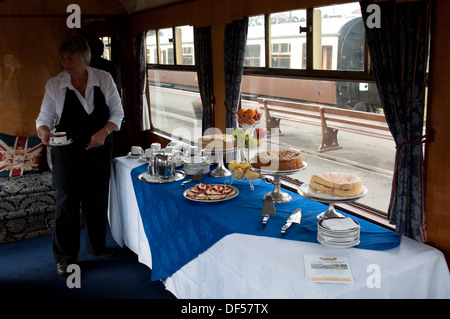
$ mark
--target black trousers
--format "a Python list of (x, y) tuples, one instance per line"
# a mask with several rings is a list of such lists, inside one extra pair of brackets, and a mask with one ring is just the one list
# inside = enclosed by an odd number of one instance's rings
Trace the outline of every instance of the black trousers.
[(105, 242), (107, 219), (107, 195), (108, 189), (97, 189), (86, 191), (73, 191), (57, 190), (56, 203), (55, 222), (53, 234), (53, 252), (57, 263), (66, 262), (70, 264), (76, 262), (80, 247), (80, 232), (81, 218), (84, 218), (84, 222), (86, 238), (86, 249), (89, 254), (97, 254), (101, 252), (105, 249)]
[(56, 192), (56, 206), (53, 236), (53, 250), (56, 263), (75, 263), (80, 249), (80, 215), (84, 220), (84, 224), (86, 235), (86, 251), (91, 254), (100, 254), (105, 248), (105, 241), (107, 222), (107, 206), (109, 186), (109, 173), (112, 149), (111, 141), (109, 138), (103, 147), (87, 152), (82, 151), (75, 145), (52, 148), (53, 175)]

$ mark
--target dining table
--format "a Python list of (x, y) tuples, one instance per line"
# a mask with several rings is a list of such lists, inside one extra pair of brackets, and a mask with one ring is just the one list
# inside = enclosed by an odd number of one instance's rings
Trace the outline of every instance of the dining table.
[[(180, 299), (294, 299), (309, 298), (326, 299), (355, 298), (359, 299), (390, 298), (450, 298), (450, 274), (444, 255), (436, 248), (401, 235), (392, 230), (340, 211), (342, 215), (356, 222), (359, 226), (359, 242), (351, 247), (338, 248), (318, 242), (318, 215), (327, 209), (329, 205), (301, 196), (298, 192), (285, 189), (293, 198), (289, 202), (273, 204), (274, 214), (263, 224), (263, 197), (273, 189), (273, 185), (266, 179), (254, 180), (251, 187), (248, 181), (235, 179), (231, 176), (214, 177), (207, 173), (203, 174), (201, 183), (208, 185), (227, 185), (237, 189), (237, 197), (215, 201), (196, 201), (187, 197), (185, 191), (200, 182), (190, 182), (183, 188), (180, 184), (193, 176), (187, 176), (174, 182), (162, 183), (145, 182), (140, 176), (148, 172), (148, 163), (138, 157), (124, 156), (113, 159), (111, 171), (108, 218), (112, 236), (121, 247), (126, 246), (138, 256), (138, 261), (151, 268), (151, 281), (161, 280), (167, 289)], [(330, 260), (342, 260), (346, 261), (346, 270), (350, 275), (350, 281), (330, 280), (311, 280), (311, 259)], [(297, 209), (301, 209), (301, 222), (292, 224), (283, 234), (281, 229), (288, 218)], [(184, 174), (183, 167), (178, 167), (179, 174)], [(333, 278), (335, 269), (331, 269), (329, 277)], [(323, 275), (329, 270), (320, 270)]]

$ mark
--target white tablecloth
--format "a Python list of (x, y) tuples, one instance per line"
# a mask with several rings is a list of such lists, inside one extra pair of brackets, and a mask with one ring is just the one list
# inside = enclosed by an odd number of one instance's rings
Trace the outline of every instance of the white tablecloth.
[[(328, 248), (319, 244), (240, 234), (233, 234), (225, 237), (164, 281), (166, 288), (179, 298), (354, 298), (450, 298), (450, 274), (443, 254), (436, 249), (403, 236), (400, 247), (385, 251), (376, 251), (353, 248), (347, 249)], [(109, 220), (113, 237), (121, 246), (125, 245), (137, 254), (140, 262), (151, 268), (152, 264), (150, 247), (144, 231), (129, 171), (145, 162), (135, 158), (121, 157), (113, 160), (110, 192), (109, 213)], [(353, 277), (353, 283), (309, 283), (305, 274), (304, 255), (339, 256), (347, 256)], [(376, 275), (379, 279), (379, 285), (374, 284)]]

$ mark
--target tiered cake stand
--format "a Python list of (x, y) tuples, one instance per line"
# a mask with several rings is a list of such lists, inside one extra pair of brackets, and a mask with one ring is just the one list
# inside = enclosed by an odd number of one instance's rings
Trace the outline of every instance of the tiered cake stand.
[(273, 171), (269, 170), (259, 169), (253, 167), (251, 168), (261, 174), (265, 175), (269, 175), (273, 176), (273, 182), (274, 188), (272, 192), (270, 192), (263, 196), (264, 201), (268, 196), (271, 196), (274, 203), (285, 203), (291, 201), (292, 197), (287, 193), (281, 190), (281, 184), (280, 180), (281, 176), (284, 176), (296, 173), (303, 170), (307, 167), (307, 163), (303, 161), (303, 167), (298, 169), (293, 170), (281, 171)]
[(358, 195), (350, 197), (341, 197), (323, 193), (316, 193), (312, 191), (309, 187), (309, 183), (303, 183), (297, 190), (300, 195), (306, 198), (319, 202), (323, 203), (328, 204), (328, 209), (324, 212), (318, 215), (317, 218), (319, 220), (332, 217), (343, 217), (343, 215), (339, 213), (335, 210), (334, 204), (343, 203), (353, 202), (365, 196), (368, 192), (367, 188), (363, 185), (363, 192)]
[(210, 174), (211, 176), (216, 177), (223, 177), (230, 176), (231, 172), (226, 168), (224, 164), (223, 157), (224, 154), (232, 153), (236, 150), (234, 148), (228, 149), (224, 149), (217, 148), (213, 149), (205, 149), (201, 150), (205, 153), (209, 153), (212, 157), (212, 155), (216, 156), (217, 166)]

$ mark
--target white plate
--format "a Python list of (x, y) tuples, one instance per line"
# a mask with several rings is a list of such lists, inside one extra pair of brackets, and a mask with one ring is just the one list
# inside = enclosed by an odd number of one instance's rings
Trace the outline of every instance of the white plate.
[(262, 174), (271, 175), (287, 175), (295, 173), (305, 169), (307, 167), (307, 163), (303, 161), (303, 167), (297, 169), (291, 170), (277, 171), (269, 170), (262, 168), (258, 168), (251, 166), (253, 170), (254, 170)]
[[(183, 192), (183, 195), (186, 199), (197, 202), (219, 202), (229, 200), (234, 198), (239, 194), (239, 190), (237, 188), (227, 185), (222, 185), (221, 183), (221, 186), (226, 186), (235, 190), (235, 192), (233, 196), (221, 199), (215, 200), (206, 200), (194, 199), (187, 197), (187, 195), (186, 194), (189, 189)], [(220, 185), (218, 184), (210, 184), (213, 185)]]
[(55, 143), (49, 142), (49, 145), (52, 146), (65, 146), (70, 144), (74, 141), (71, 139), (67, 140), (66, 142), (62, 143)]
[[(350, 228), (344, 229), (333, 229), (329, 227), (328, 227), (327, 223), (333, 221), (331, 220), (336, 219), (338, 220), (342, 218), (336, 218), (332, 217), (330, 218), (322, 219), (318, 221), (318, 228), (323, 231), (327, 232), (338, 233), (347, 233), (351, 232), (358, 231), (360, 230), (360, 226), (358, 222), (352, 219), (351, 220), (354, 224), (355, 225)], [(347, 218), (348, 221), (351, 218)]]
[(342, 202), (353, 201), (358, 199), (366, 195), (368, 191), (366, 187), (364, 186), (363, 185), (363, 190), (361, 194), (355, 196), (345, 197), (335, 196), (330, 194), (322, 193), (316, 193), (309, 187), (309, 183), (305, 183), (300, 186), (297, 190), (300, 195), (313, 200), (319, 201), (330, 202), (328, 201), (335, 202)]
[(328, 247), (335, 248), (350, 248), (354, 246), (357, 246), (360, 242), (360, 240), (358, 239), (354, 241), (346, 243), (334, 243), (324, 240), (318, 235), (317, 238), (318, 242), (323, 245)]

